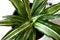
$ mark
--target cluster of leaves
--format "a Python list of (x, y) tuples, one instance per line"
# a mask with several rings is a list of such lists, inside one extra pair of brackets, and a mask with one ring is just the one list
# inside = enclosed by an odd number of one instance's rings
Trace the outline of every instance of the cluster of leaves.
[[(60, 10), (60, 3), (55, 4), (47, 8), (46, 7), (47, 0), (34, 0), (33, 3), (32, 7), (30, 9), (30, 4), (29, 0), (21, 0), (23, 1), (19, 0), (10, 0), (12, 4), (13, 4), (15, 8), (18, 13), (18, 15), (12, 15), (4, 16), (4, 18), (7, 18), (1, 21), (0, 22), (0, 26), (12, 26), (12, 29), (1, 39), (4, 40), (36, 40), (36, 29), (40, 32), (44, 33), (44, 34), (53, 38), (53, 39), (60, 40), (60, 26), (56, 24), (54, 24), (48, 21), (49, 20), (54, 19), (60, 17), (60, 14), (55, 14), (56, 12)], [(46, 22), (46, 20), (47, 20), (47, 21)]]

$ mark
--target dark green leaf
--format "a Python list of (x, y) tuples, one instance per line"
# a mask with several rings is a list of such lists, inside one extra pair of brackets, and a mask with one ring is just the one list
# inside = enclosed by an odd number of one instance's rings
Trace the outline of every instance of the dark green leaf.
[(30, 4), (29, 0), (23, 0), (23, 1), (25, 5), (26, 10), (28, 14), (28, 17), (30, 20), (31, 16)]
[(53, 14), (55, 15), (51, 14), (47, 14), (43, 16), (38, 19), (47, 20), (51, 20), (57, 18), (59, 18), (60, 16), (60, 14)]
[[(10, 0), (12, 4), (13, 4), (16, 9), (16, 10), (20, 16), (25, 17), (27, 17), (27, 13), (25, 9), (24, 3), (20, 0)], [(25, 14), (26, 14), (26, 15), (25, 16)]]
[(25, 30), (23, 31), (17, 35), (15, 36), (15, 40), (20, 40), (21, 36), (23, 36), (23, 35), (25, 32)]
[(40, 4), (41, 6), (41, 3), (45, 0), (34, 0), (33, 3), (31, 11), (31, 13), (32, 15), (39, 6)]
[(30, 28), (23, 33), (22, 34), (21, 36), (16, 39), (18, 40), (27, 40), (29, 37), (32, 31), (32, 29)]
[(33, 29), (31, 34), (29, 38), (29, 40), (36, 40), (36, 33), (35, 29)]
[(45, 8), (46, 6), (47, 0), (44, 0), (39, 6), (36, 10), (33, 15), (37, 15), (41, 13)]
[(24, 35), (23, 40), (27, 40), (29, 37), (32, 31), (32, 27), (31, 29), (27, 30), (25, 34)]

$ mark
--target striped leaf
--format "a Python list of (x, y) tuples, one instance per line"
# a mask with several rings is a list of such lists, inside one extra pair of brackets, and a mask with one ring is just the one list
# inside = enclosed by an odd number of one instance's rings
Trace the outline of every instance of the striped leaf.
[(47, 14), (43, 16), (38, 19), (46, 20), (50, 20), (58, 18), (60, 18), (60, 14), (53, 14), (55, 15), (51, 14)]
[(45, 13), (48, 14), (53, 14), (60, 10), (60, 2), (47, 8), (43, 11), (44, 15)]
[(46, 6), (47, 0), (44, 0), (39, 6), (33, 14), (34, 15), (38, 15), (44, 10)]
[(16, 36), (15, 40), (20, 40), (21, 38), (24, 34), (26, 30), (23, 31), (17, 35), (16, 34), (17, 38)]
[(23, 0), (24, 4), (25, 4), (25, 8), (28, 14), (28, 17), (30, 20), (31, 16), (30, 4), (29, 0)]
[(10, 20), (20, 22), (24, 22), (28, 19), (25, 19), (22, 17), (14, 15), (7, 15), (9, 16), (4, 16), (2, 17), (6, 19), (4, 20)]
[(21, 36), (16, 39), (18, 40), (27, 40), (29, 37), (32, 31), (32, 28), (31, 28), (27, 30), (21, 35)]
[(32, 31), (32, 27), (31, 29), (27, 30), (22, 39), (25, 40), (27, 40), (29, 37)]
[(45, 0), (34, 0), (33, 3), (31, 10), (31, 13), (32, 15), (39, 6), (40, 4), (41, 6), (41, 3)]
[(57, 25), (49, 22), (45, 22), (40, 20), (41, 21), (37, 21), (35, 24), (35, 28), (39, 31), (42, 32), (47, 35), (57, 40), (60, 40), (60, 31), (59, 33), (60, 29), (60, 26)]
[(9, 21), (8, 20), (4, 21), (0, 21), (0, 26), (9, 26), (18, 25), (19, 23), (13, 21)]
[(3, 36), (2, 40), (9, 40), (13, 37), (20, 33), (21, 32), (25, 30), (30, 26), (30, 22), (27, 22), (25, 23), (19, 27), (13, 30), (4, 37)]
[(36, 32), (34, 28), (29, 38), (29, 40), (36, 40)]
[[(16, 10), (20, 16), (24, 17), (28, 17), (27, 16), (24, 4), (21, 0), (10, 0), (10, 1), (14, 6), (16, 9)], [(25, 16), (25, 14), (26, 14), (26, 15)]]

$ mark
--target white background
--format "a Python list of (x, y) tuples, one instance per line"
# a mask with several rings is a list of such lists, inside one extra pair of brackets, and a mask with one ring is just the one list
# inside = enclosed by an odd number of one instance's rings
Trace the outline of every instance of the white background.
[[(13, 13), (15, 9), (9, 1), (10, 0), (0, 0), (0, 20), (4, 19), (2, 17), (2, 16), (11, 15), (13, 14), (11, 13)], [(2, 37), (10, 30), (11, 30), (11, 27), (0, 26), (0, 40), (1, 40)], [(47, 2), (50, 2), (54, 4), (60, 2), (60, 0), (50, 0)], [(48, 38), (48, 37), (45, 36), (43, 37), (45, 40), (53, 40)], [(31, 2), (33, 1), (31, 0), (30, 0)], [(42, 38), (41, 40), (43, 40)], [(46, 38), (47, 38), (47, 39), (46, 39)]]

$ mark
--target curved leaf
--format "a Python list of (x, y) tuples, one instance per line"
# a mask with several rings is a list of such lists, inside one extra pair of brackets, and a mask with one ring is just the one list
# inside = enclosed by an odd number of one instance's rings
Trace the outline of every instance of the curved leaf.
[(32, 31), (32, 28), (30, 28), (27, 30), (23, 33), (22, 32), (22, 36), (20, 33), (21, 36), (16, 39), (19, 40), (27, 40), (29, 37)]
[(17, 35), (16, 34), (17, 38), (16, 36), (15, 40), (20, 40), (20, 38), (24, 35), (25, 31), (26, 30), (23, 31)]
[(53, 14), (60, 10), (60, 3), (58, 3), (56, 4), (51, 6), (45, 9), (42, 13), (43, 13), (46, 14), (44, 13), (49, 14)]
[(5, 21), (0, 21), (0, 26), (9, 26), (18, 25), (21, 24), (14, 21), (11, 21), (7, 20)]
[(28, 29), (24, 35), (23, 40), (27, 40), (29, 37), (32, 31), (32, 29), (29, 29), (29, 31)]
[(35, 28), (41, 32), (42, 32), (47, 35), (54, 38), (54, 39), (59, 40), (60, 40), (60, 26), (54, 24), (49, 22), (45, 22), (40, 20), (41, 21), (36, 22), (35, 24)]
[(22, 17), (14, 15), (7, 15), (9, 16), (4, 16), (2, 17), (6, 19), (4, 20), (10, 20), (20, 22), (25, 22), (27, 20)]
[(4, 37), (3, 36), (2, 40), (8, 40), (15, 36), (26, 29), (30, 26), (30, 22), (27, 22), (25, 23), (19, 27), (13, 30)]
[(35, 11), (44, 0), (34, 0), (33, 3), (31, 10), (31, 14), (33, 14)]
[(47, 0), (44, 0), (39, 6), (33, 14), (33, 15), (37, 15), (41, 13), (45, 8), (46, 6)]
[[(10, 1), (14, 6), (16, 9), (16, 10), (20, 16), (25, 17), (27, 17), (27, 14), (25, 13), (27, 13), (25, 9), (24, 3), (20, 0), (10, 0)], [(26, 15), (25, 16), (25, 14), (26, 14)]]

